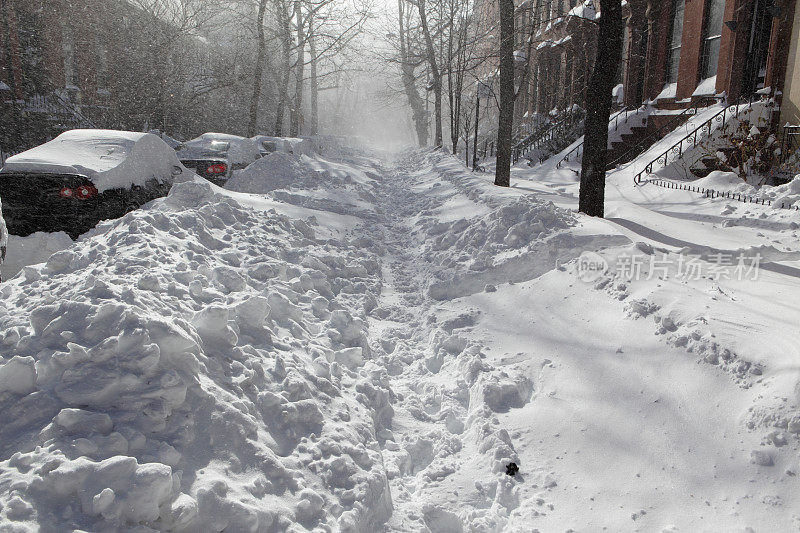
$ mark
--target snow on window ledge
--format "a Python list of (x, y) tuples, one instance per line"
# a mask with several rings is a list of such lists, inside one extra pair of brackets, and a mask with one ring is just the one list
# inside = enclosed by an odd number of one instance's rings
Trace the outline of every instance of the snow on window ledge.
[(662, 99), (675, 98), (677, 91), (677, 82), (666, 84), (661, 92), (655, 99), (656, 101)]
[(705, 79), (700, 82), (691, 96), (705, 96), (712, 95), (716, 94), (716, 75)]

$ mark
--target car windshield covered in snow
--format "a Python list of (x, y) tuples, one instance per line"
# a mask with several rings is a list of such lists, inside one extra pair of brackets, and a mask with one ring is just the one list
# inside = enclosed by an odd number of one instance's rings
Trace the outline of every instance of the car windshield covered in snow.
[(106, 130), (71, 130), (42, 145), (8, 158), (0, 171), (0, 193), (10, 234), (24, 236), (39, 231), (51, 232), (64, 231), (74, 238), (96, 225), (101, 220), (118, 217), (156, 197), (166, 195), (175, 176), (182, 174), (185, 170), (170, 147), (154, 134)]

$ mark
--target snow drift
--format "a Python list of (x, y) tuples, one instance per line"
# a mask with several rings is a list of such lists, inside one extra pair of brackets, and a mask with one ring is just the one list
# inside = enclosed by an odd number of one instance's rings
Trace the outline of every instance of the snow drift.
[(114, 530), (139, 526), (172, 531), (282, 531), (295, 523), (343, 530), (374, 530), (392, 511), (375, 430), (388, 406), (387, 373), (372, 363), (362, 319), (350, 313), (377, 290), (377, 263), (371, 255), (337, 241), (316, 242), (312, 222), (246, 208), (200, 180), (176, 184), (169, 196), (124, 217), (103, 233), (53, 255), (46, 263), (24, 268), (23, 274), (0, 288), (0, 528)]

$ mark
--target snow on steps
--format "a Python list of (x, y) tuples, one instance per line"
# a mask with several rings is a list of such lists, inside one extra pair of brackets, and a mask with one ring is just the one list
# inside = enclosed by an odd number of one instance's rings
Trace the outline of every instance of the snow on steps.
[(351, 531), (374, 531), (391, 513), (392, 505), (375, 432), (391, 413), (386, 371), (372, 364), (362, 319), (345, 310), (361, 309), (380, 290), (377, 262), (371, 254), (344, 241), (317, 241), (312, 222), (246, 208), (207, 183), (191, 182), (176, 185), (169, 196), (127, 216), (70, 249), (56, 253), (44, 264), (25, 268), (22, 275), (3, 285), (0, 317), (0, 530), (60, 529), (113, 530), (141, 527), (173, 531), (280, 531), (295, 523)]

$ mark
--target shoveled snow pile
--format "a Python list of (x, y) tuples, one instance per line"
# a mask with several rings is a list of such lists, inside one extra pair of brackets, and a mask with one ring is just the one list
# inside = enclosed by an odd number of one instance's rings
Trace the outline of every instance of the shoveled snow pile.
[(133, 185), (145, 185), (148, 180), (154, 179), (163, 182), (188, 172), (179, 162), (173, 149), (154, 134), (109, 130), (81, 129), (64, 132), (49, 142), (11, 157), (6, 160), (0, 173), (15, 173), (38, 172), (87, 176), (100, 192), (114, 188), (127, 188)]
[(226, 183), (226, 188), (237, 192), (264, 193), (279, 189), (287, 189), (293, 187), (306, 187), (310, 185), (318, 185), (319, 180), (300, 156), (295, 155), (280, 151), (275, 151), (257, 160), (246, 169), (236, 172), (232, 178)]
[(372, 363), (362, 312), (379, 290), (378, 264), (373, 255), (342, 240), (316, 241), (313, 222), (246, 208), (206, 182), (177, 183), (168, 197), (124, 217), (106, 232), (76, 244), (1, 286), (0, 316), (0, 530), (116, 530), (140, 527), (177, 531), (276, 531), (294, 528), (373, 531), (392, 513), (388, 487), (375, 434), (391, 415), (386, 371)]
[(747, 193), (753, 192), (755, 188), (748, 184), (733, 172), (720, 171), (718, 170), (710, 173), (706, 176), (693, 181), (692, 184), (702, 188), (724, 191)]
[(800, 175), (794, 177), (791, 182), (778, 186), (763, 186), (758, 189), (745, 182), (733, 172), (714, 171), (705, 177), (691, 182), (696, 186), (717, 191), (734, 193), (760, 200), (770, 200), (774, 207), (783, 204), (787, 207), (795, 205), (796, 202), (800, 202)]
[(23, 267), (45, 261), (54, 253), (72, 246), (73, 241), (65, 232), (51, 233), (37, 232), (26, 237), (22, 237), (14, 235), (8, 235), (6, 259), (0, 268), (3, 280), (8, 280), (21, 271)]
[(800, 175), (796, 175), (791, 182), (779, 186), (771, 187), (762, 187), (759, 191), (758, 197), (769, 199), (775, 205), (785, 204), (787, 206), (800, 206)]
[[(627, 218), (639, 213), (610, 186), (607, 220), (572, 213), (577, 196), (534, 181), (503, 189), (442, 150), (421, 150), (399, 155), (391, 165), (351, 153), (347, 161), (301, 157), (300, 182), (283, 189), (259, 188), (259, 195), (223, 190), (199, 179), (174, 186), (171, 194), (115, 222), (106, 222), (42, 265), (28, 266), (0, 291), (0, 529), (108, 531), (409, 531), (452, 532), (607, 531), (783, 530), (796, 521), (798, 414), (797, 400), (798, 314), (792, 305), (797, 229), (761, 230), (688, 222), (650, 210), (640, 229)], [(765, 257), (758, 279), (714, 279), (713, 255), (743, 245)], [(691, 260), (704, 266), (692, 280), (681, 271)], [(684, 241), (667, 238), (676, 227)], [(777, 253), (778, 239), (791, 249)]]

